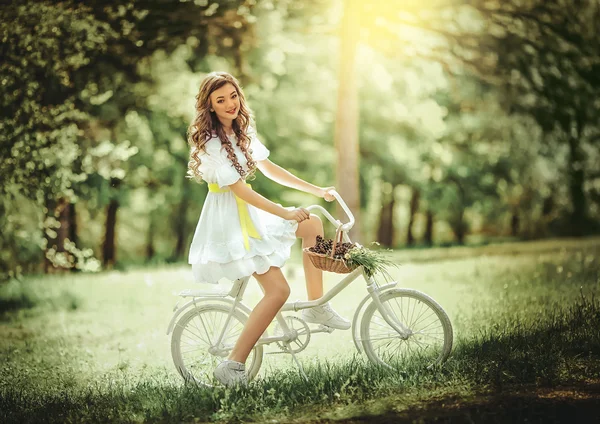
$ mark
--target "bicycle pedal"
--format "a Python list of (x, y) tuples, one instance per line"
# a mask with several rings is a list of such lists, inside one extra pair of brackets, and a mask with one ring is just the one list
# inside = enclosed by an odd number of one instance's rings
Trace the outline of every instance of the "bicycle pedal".
[(327, 326), (328, 325), (320, 324), (318, 328), (319, 331), (327, 332), (328, 333), (332, 333), (335, 329), (335, 328)]

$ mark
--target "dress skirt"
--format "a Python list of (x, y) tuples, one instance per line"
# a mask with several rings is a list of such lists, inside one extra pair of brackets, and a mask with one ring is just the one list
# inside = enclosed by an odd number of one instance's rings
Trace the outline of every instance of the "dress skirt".
[[(298, 222), (294, 220), (286, 220), (249, 204), (245, 204), (252, 222), (261, 238), (247, 238), (249, 246), (246, 246), (235, 197), (231, 190), (223, 193), (208, 192), (190, 248), (189, 257), (195, 282), (217, 284), (222, 278), (231, 281), (256, 273), (262, 274), (267, 272), (272, 266), (281, 268), (290, 257), (292, 246), (295, 242)], [(288, 207), (289, 211), (295, 207)]]

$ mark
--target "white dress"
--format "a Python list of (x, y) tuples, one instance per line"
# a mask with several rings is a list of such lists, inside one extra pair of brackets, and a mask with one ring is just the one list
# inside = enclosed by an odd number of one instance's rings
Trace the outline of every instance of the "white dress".
[[(218, 283), (222, 278), (231, 281), (256, 273), (263, 274), (272, 266), (281, 268), (290, 257), (291, 247), (295, 242), (298, 222), (294, 220), (287, 220), (246, 203), (250, 218), (261, 238), (248, 237), (249, 247), (246, 246), (235, 196), (231, 190), (223, 193), (209, 191), (205, 200), (189, 251), (189, 262), (192, 266), (194, 280), (198, 283)], [(206, 154), (200, 153), (201, 164), (199, 168), (203, 179), (208, 183), (217, 183), (221, 189), (236, 182), (241, 178), (227, 157), (227, 153), (218, 137), (214, 137), (206, 143)], [(253, 130), (249, 131), (251, 155), (256, 162), (266, 159), (270, 153), (257, 137)], [(233, 135), (230, 139), (239, 162), (245, 171), (248, 170), (244, 154), (236, 144), (236, 139)], [(286, 207), (289, 211), (295, 207)]]

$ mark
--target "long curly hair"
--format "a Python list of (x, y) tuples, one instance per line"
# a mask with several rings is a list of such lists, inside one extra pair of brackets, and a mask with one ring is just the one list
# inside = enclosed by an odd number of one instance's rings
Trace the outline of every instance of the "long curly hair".
[[(188, 164), (187, 178), (193, 179), (200, 183), (204, 180), (199, 169), (201, 162), (200, 156), (201, 152), (206, 153), (206, 143), (216, 135), (220, 139), (222, 147), (226, 149), (227, 156), (241, 177), (245, 179), (253, 179), (256, 168), (256, 163), (251, 156), (252, 150), (249, 150), (250, 138), (248, 134), (252, 118), (252, 112), (246, 104), (246, 100), (238, 80), (227, 72), (211, 72), (203, 80), (196, 98), (195, 108), (196, 112), (194, 119), (187, 131), (187, 139), (190, 146), (190, 160)], [(210, 97), (211, 93), (228, 83), (232, 84), (235, 88), (239, 97), (240, 106), (238, 115), (231, 125), (237, 140), (237, 145), (244, 154), (247, 162), (248, 172), (244, 171), (234, 151), (233, 146), (215, 112), (210, 111), (211, 106)]]

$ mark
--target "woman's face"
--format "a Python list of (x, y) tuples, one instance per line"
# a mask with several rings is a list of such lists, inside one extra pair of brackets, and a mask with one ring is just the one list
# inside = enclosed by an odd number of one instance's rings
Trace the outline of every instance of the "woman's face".
[(210, 94), (211, 107), (214, 111), (221, 123), (227, 126), (230, 126), (233, 120), (238, 116), (240, 105), (239, 96), (235, 87), (230, 83), (228, 83)]

